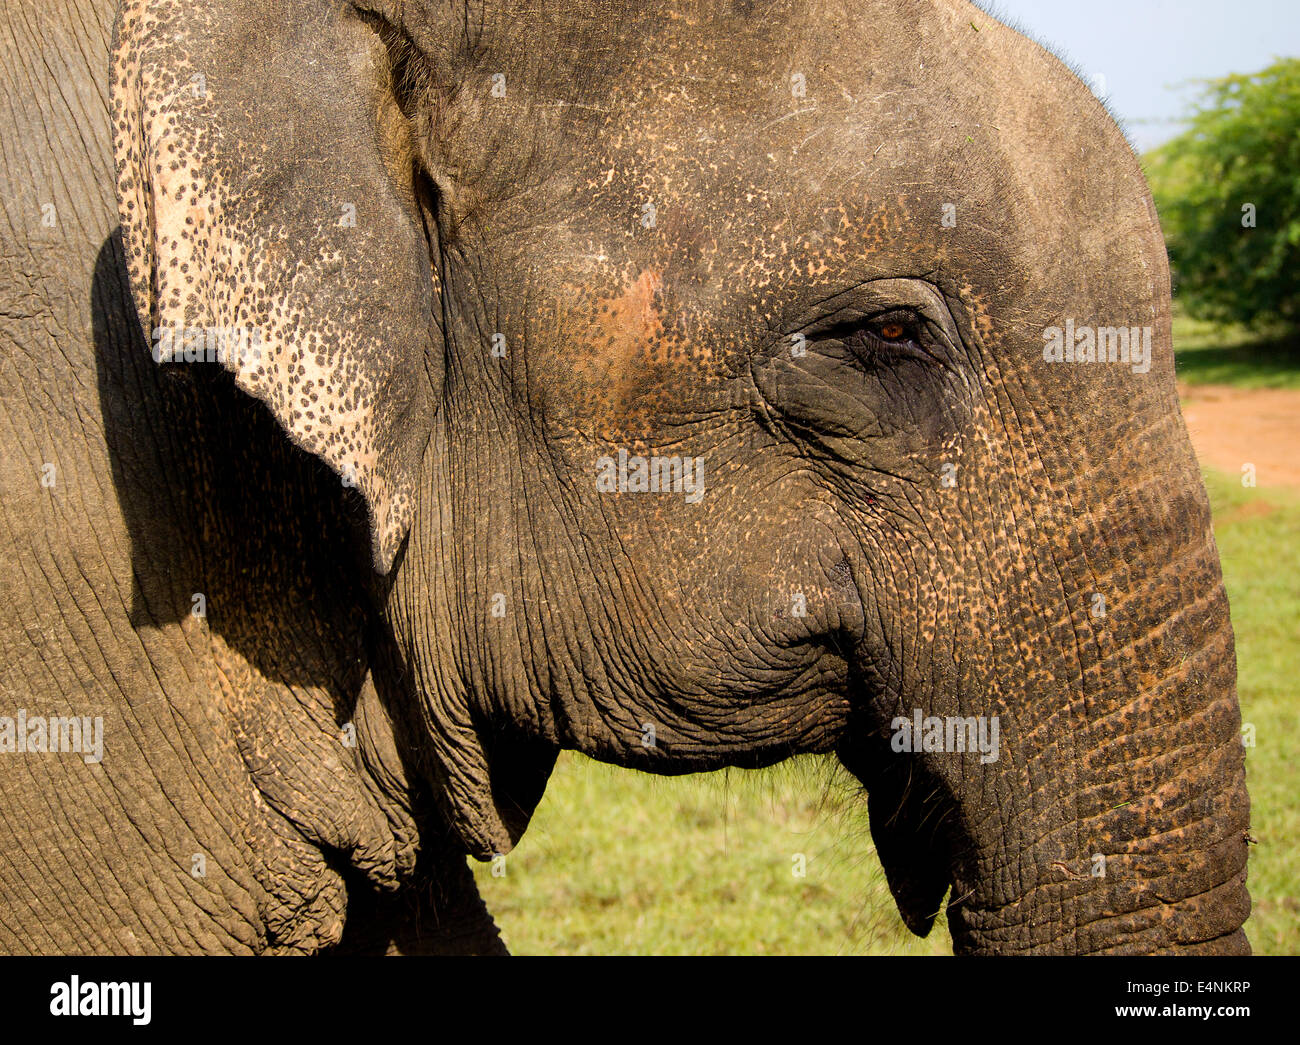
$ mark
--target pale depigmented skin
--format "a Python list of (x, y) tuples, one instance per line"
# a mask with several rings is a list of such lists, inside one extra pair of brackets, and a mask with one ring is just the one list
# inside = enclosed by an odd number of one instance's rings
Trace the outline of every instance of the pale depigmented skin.
[[(360, 138), (374, 134), (376, 86), (328, 99), (312, 88), (296, 64), (300, 55), (259, 47), (264, 26), (280, 16), (249, 5), (237, 35), (227, 31), (232, 12), (202, 11), (179, 3), (125, 3), (120, 13), (114, 81), (118, 189), (128, 268), (146, 327), (224, 327), (258, 331), (262, 354), (235, 366), (237, 384), (280, 416), (296, 443), (322, 459), (364, 493), (371, 508), (376, 564), (387, 569), (411, 520), (410, 474), (421, 450), (419, 429), (401, 429), (408, 412), (428, 413), (428, 390), (417, 377), (430, 341), (428, 320), (432, 298), (423, 237), (399, 192), (374, 195), (372, 183), (381, 170), (379, 153), (360, 169), (328, 163), (331, 134)], [(356, 55), (374, 49), (367, 30), (354, 20), (332, 25), (303, 10), (303, 22), (321, 25), (310, 60), (349, 81), (358, 75)], [(229, 44), (237, 36), (224, 69), (212, 64), (206, 50)], [(301, 179), (300, 192), (276, 192), (280, 179)], [(363, 315), (368, 339), (358, 342), (355, 325)], [(373, 343), (385, 346), (385, 353), (358, 354)]]
[[(375, 4), (367, 15), (325, 3), (191, 5), (133, 0), (123, 8), (113, 59), (113, 128), (125, 262), (144, 326), (255, 326), (267, 355), (234, 376), (297, 446), (355, 484), (365, 502), (374, 576), (307, 551), (291, 605), (358, 597), (322, 643), (322, 703), (358, 716), (361, 749), (336, 770), (356, 819), (317, 808), (274, 757), (259, 760), (257, 701), (296, 691), (256, 650), (262, 613), (201, 640), (257, 802), (275, 794), (300, 831), (266, 850), (335, 845), (381, 889), (413, 881), (416, 857), (507, 852), (525, 828), (559, 747), (658, 773), (765, 764), (801, 751), (836, 751), (867, 786), (875, 840), (908, 926), (925, 932), (950, 884), (949, 920), (959, 949), (996, 951), (1242, 950), (1247, 812), (1230, 626), (1204, 496), (1174, 394), (1164, 247), (1138, 164), (1098, 102), (1055, 59), (958, 0), (827, 3), (504, 5), (465, 14), (456, 3)], [(927, 358), (861, 357), (810, 332), (806, 356), (790, 349), (829, 298), (881, 310), (904, 292), (925, 299), (951, 337)], [(1041, 330), (1064, 320), (1155, 326), (1152, 372), (1043, 364)], [(933, 715), (999, 715), (1000, 761), (889, 752), (888, 723), (916, 706)], [(298, 855), (270, 864), (315, 885), (277, 904), (273, 942), (289, 950), (333, 945), (344, 929), (341, 884)], [(703, 458), (703, 499), (597, 492), (597, 458), (619, 451)], [(247, 555), (291, 556), (295, 532), (341, 542), (335, 526), (280, 518), (277, 540), (239, 545)], [(232, 566), (228, 600), (267, 593)], [(1071, 875), (1098, 853), (1108, 855), (1106, 878)], [(321, 474), (295, 475), (332, 512)], [(1088, 612), (1095, 592), (1107, 594), (1106, 618)]]

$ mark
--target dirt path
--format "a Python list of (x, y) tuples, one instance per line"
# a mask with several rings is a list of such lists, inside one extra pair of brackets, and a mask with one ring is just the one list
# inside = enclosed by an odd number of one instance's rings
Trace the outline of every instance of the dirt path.
[(1237, 476), (1241, 476), (1243, 463), (1253, 463), (1256, 468), (1256, 480), (1259, 487), (1287, 487), (1300, 492), (1300, 389), (1243, 389), (1221, 385), (1179, 385), (1184, 414), (1195, 450), (1202, 464)]

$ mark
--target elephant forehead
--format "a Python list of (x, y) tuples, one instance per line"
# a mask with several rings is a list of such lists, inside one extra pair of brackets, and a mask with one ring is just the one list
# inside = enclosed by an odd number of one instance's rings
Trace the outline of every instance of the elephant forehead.
[[(1078, 254), (1114, 249), (1119, 238), (1076, 214), (1114, 212), (1115, 223), (1147, 224), (1140, 173), (1104, 110), (1072, 73), (1039, 48), (962, 3), (906, 4), (907, 17), (899, 17), (899, 4), (733, 4), (726, 18), (678, 4), (587, 104), (573, 108), (569, 130), (578, 149), (561, 165), (593, 207), (640, 246), (655, 239), (666, 285), (680, 290), (682, 281), (826, 280), (928, 271), (950, 251), (974, 270), (995, 273), (1003, 288), (1050, 260), (1054, 278), (1077, 280)], [(883, 241), (878, 234), (891, 221), (908, 223), (910, 236)], [(893, 272), (874, 270), (872, 256), (889, 252)], [(1062, 247), (1045, 260), (1044, 241)]]
[[(880, 113), (878, 104), (792, 98), (786, 76), (771, 70), (765, 82), (739, 91), (724, 78), (699, 76), (686, 89), (656, 65), (658, 78), (622, 88), (609, 97), (606, 118), (585, 133), (558, 178), (539, 190), (555, 197), (548, 203), (525, 197), (511, 225), (534, 223), (551, 270), (566, 246), (554, 233), (557, 198), (564, 201), (563, 221), (581, 242), (575, 252), (613, 259), (622, 295), (626, 268), (657, 273), (659, 291), (679, 308), (760, 327), (776, 325), (801, 306), (872, 277), (922, 274), (942, 261), (957, 235), (941, 226), (942, 204), (949, 199), (991, 199), (999, 195), (997, 168), (970, 148), (944, 164), (917, 144), (932, 116), (910, 115), (917, 138), (904, 140), (895, 133), (895, 113)], [(989, 237), (989, 250), (1010, 253), (1024, 233), (1017, 228), (1008, 236)], [(919, 96), (904, 104), (910, 113), (930, 104)], [(628, 316), (626, 309), (611, 307), (613, 316)]]
[[(534, 191), (517, 195), (504, 226), (536, 230), (528, 257), (546, 276), (564, 336), (553, 342), (569, 369), (553, 368), (557, 387), (580, 385), (568, 406), (575, 408), (589, 389), (626, 414), (628, 404), (654, 401), (708, 403), (714, 380), (733, 375), (759, 343), (796, 329), (810, 306), (867, 280), (888, 277), (930, 278), (960, 295), (983, 335), (1014, 336), (1017, 347), (1007, 366), (1029, 368), (1042, 359), (1035, 333), (1062, 315), (1099, 315), (1105, 322), (1145, 319), (1161, 275), (1157, 236), (1138, 168), (1103, 109), (1076, 78), (1041, 49), (963, 4), (937, 2), (909, 4), (904, 19), (895, 4), (751, 4), (753, 18), (721, 19), (692, 5), (673, 5), (581, 106), (560, 101), (562, 141)], [(1079, 221), (1079, 213), (1113, 215), (1113, 221)]]

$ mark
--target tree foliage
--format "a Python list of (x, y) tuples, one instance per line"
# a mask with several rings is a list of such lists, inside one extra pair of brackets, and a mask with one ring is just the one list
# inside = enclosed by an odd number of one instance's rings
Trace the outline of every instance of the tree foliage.
[(1147, 172), (1160, 213), (1174, 273), (1177, 296), (1192, 317), (1257, 325), (1280, 322), (1300, 326), (1300, 90), (1300, 59), (1285, 59), (1255, 74), (1235, 75), (1208, 81), (1186, 132), (1146, 156)]

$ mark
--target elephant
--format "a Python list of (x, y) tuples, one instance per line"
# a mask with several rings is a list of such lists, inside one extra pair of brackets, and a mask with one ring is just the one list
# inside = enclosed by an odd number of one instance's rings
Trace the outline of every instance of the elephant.
[(837, 758), (862, 786), (873, 840), (904, 923), (924, 936), (942, 909), (961, 953), (1246, 953), (1248, 808), (1230, 617), (1205, 493), (1175, 393), (1167, 254), (1140, 164), (1107, 110), (1058, 58), (965, 0), (579, 0), (283, 0), (84, 0), (5, 7), (3, 314), (0, 625), (1, 949), (7, 953), (503, 953), (467, 863), (509, 853), (522, 837), (561, 750), (660, 775), (762, 767), (802, 753)]

